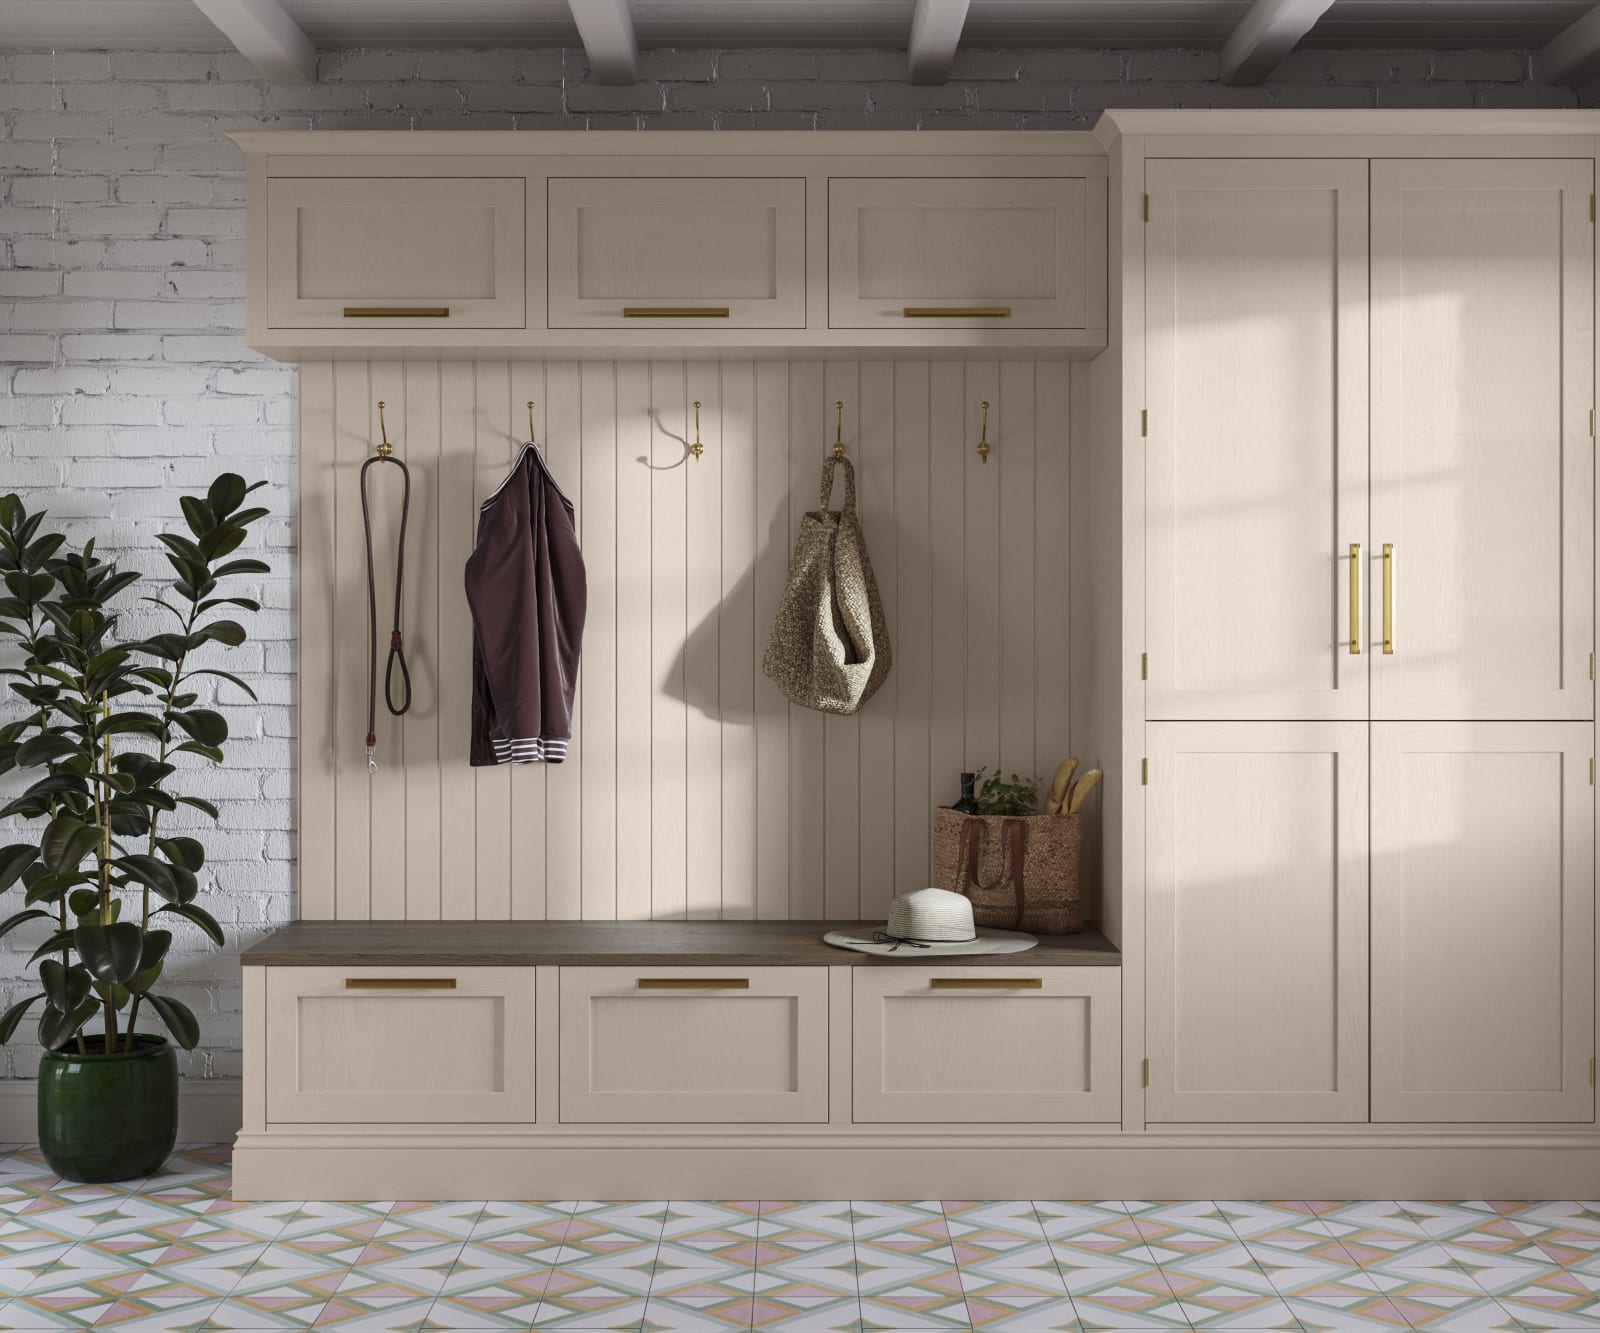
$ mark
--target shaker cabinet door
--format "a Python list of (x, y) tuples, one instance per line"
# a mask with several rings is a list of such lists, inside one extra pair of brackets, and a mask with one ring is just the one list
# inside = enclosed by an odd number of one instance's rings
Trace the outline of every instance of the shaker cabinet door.
[(1372, 851), (1372, 1109), (1374, 1121), (1590, 1121), (1595, 1108), (1588, 1066), (1593, 1050), (1594, 889), (1594, 788), (1588, 783), (1593, 730), (1587, 723), (1394, 723), (1373, 724)]
[(1368, 715), (1368, 661), (1363, 631), (1372, 598), (1363, 581), (1367, 536), (1367, 162), (1347, 160), (1207, 160), (1152, 160), (1147, 167), (1147, 576), (1148, 718), (1354, 719)]
[(1176, 722), (1151, 724), (1146, 812), (1148, 845), (1147, 930), (1148, 1119), (1153, 1122), (1361, 1121), (1367, 1119), (1367, 899), (1368, 893), (1367, 724), (1351, 722)]
[(1398, 719), (1576, 719), (1593, 717), (1593, 452), (1589, 416), (1593, 401), (1592, 162), (1531, 160), (1376, 161), (1372, 165), (1372, 543), (1367, 556), (1375, 594), (1366, 638), (1372, 655), (1374, 717)]

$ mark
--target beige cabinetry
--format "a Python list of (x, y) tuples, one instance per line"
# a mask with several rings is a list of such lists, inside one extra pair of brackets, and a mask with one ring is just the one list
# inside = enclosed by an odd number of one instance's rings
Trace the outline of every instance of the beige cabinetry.
[(854, 969), (853, 1115), (856, 1122), (1114, 1122), (1120, 1116), (1120, 970), (1115, 968), (1024, 968), (869, 966)]
[(266, 1115), (273, 1122), (394, 1125), (412, 1123), (531, 1123), (534, 1119), (535, 1064), (531, 1052), (536, 990), (531, 968), (371, 968), (290, 967), (269, 969), (266, 978)]
[(1367, 725), (1356, 722), (1166, 722), (1151, 724), (1147, 807), (1148, 1119), (1152, 1121), (1346, 1121), (1367, 1119), (1367, 940), (1368, 934)]
[(716, 1123), (825, 1121), (828, 1116), (828, 969), (819, 967), (614, 968), (562, 967), (560, 1009), (560, 1110), (562, 1122)]
[(1373, 656), (1373, 716), (1382, 718), (1495, 719), (1588, 718), (1593, 717), (1593, 441), (1590, 436), (1594, 357), (1593, 227), (1589, 213), (1593, 163), (1559, 160), (1376, 161), (1372, 167), (1372, 542), (1368, 565), (1378, 593), (1367, 636)]
[(1594, 790), (1588, 779), (1593, 736), (1587, 723), (1517, 722), (1378, 722), (1372, 727), (1372, 1118), (1376, 1121), (1590, 1121), (1595, 1113), (1589, 1061), (1593, 1052), (1594, 916)]
[(1358, 651), (1367, 535), (1367, 162), (1334, 158), (1317, 160), (1156, 160), (1147, 164), (1150, 218), (1147, 228), (1147, 716), (1153, 718), (1366, 718), (1370, 653)]
[(806, 323), (805, 280), (806, 181), (802, 178), (551, 178), (548, 182), (549, 234), (549, 326), (553, 329), (590, 327), (625, 328), (646, 324), (660, 328), (803, 328)]
[(1105, 308), (1101, 261), (1105, 237), (1105, 181), (1100, 178), (836, 178), (829, 181), (829, 324), (835, 328), (898, 328), (919, 325), (953, 328), (1007, 327), (1045, 329), (1080, 329), (1105, 325)]
[(522, 177), (433, 179), (405, 176), (341, 179), (278, 177), (266, 182), (266, 233), (264, 289), (268, 326), (285, 329), (512, 329), (525, 325), (525, 181)]

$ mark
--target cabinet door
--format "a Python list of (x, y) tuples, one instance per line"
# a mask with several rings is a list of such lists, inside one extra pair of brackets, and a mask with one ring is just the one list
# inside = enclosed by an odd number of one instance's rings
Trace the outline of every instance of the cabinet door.
[(270, 328), (519, 328), (525, 326), (525, 180), (519, 178), (270, 178), (267, 187), (267, 303)]
[(564, 1122), (706, 1123), (711, 1122), (814, 1122), (827, 1120), (827, 967), (677, 968), (561, 967), (561, 1117)]
[(1152, 723), (1147, 794), (1148, 1118), (1151, 1122), (1356, 1121), (1367, 1119), (1367, 729), (1363, 723)]
[(1588, 1121), (1594, 1117), (1588, 1065), (1593, 1051), (1593, 908), (1594, 788), (1588, 783), (1593, 730), (1584, 723), (1374, 723), (1373, 727), (1372, 1026), (1374, 1121)]
[(1308, 161), (1155, 160), (1148, 163), (1147, 290), (1147, 716), (1153, 718), (1355, 719), (1368, 716), (1368, 671), (1360, 624), (1371, 598), (1359, 580), (1367, 547), (1367, 163), (1332, 159)]
[[(1593, 481), (1589, 413), (1593, 400), (1593, 229), (1587, 213), (1594, 172), (1588, 160), (1406, 161), (1372, 163), (1373, 547), (1369, 554), (1376, 595), (1367, 636), (1374, 652), (1374, 717), (1405, 719), (1574, 719), (1594, 716), (1589, 657), (1593, 644)], [(1389, 550), (1389, 638), (1382, 610), (1385, 550)]]
[(805, 180), (799, 179), (723, 178), (552, 178), (549, 182), (549, 323), (551, 328), (802, 328), (805, 324)]
[(1114, 1122), (1120, 1117), (1120, 967), (1065, 968), (912, 966), (896, 965), (863, 965), (854, 969), (853, 1118), (858, 1122), (986, 1123), (1005, 1122)]
[(281, 967), (267, 969), (267, 1120), (291, 1123), (530, 1123), (534, 1121), (534, 968), (371, 968)]
[(1069, 329), (1104, 327), (1105, 180), (1096, 178), (936, 178), (877, 179), (836, 178), (829, 181), (829, 252), (830, 326), (836, 328), (1004, 328)]

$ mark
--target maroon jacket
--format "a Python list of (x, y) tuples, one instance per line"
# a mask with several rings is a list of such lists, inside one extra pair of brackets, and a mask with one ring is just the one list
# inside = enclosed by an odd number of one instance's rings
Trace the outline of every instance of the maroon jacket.
[(564, 761), (572, 729), (572, 711), (587, 601), (586, 574), (575, 531), (573, 506), (556, 484), (536, 446), (526, 444), (508, 476), (481, 506), (476, 547), (465, 568), (465, 587), (474, 623), (470, 765)]

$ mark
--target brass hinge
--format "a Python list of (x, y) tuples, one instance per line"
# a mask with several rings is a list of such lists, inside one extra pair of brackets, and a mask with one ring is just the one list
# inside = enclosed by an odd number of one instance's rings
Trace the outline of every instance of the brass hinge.
[(1592, 439), (1596, 433), (1596, 412), (1594, 408), (1591, 408), (1589, 414), (1589, 434)]
[(1596, 220), (1596, 197), (1592, 192), (1589, 201), (1589, 219), (1593, 224)]
[(1596, 1083), (1596, 1061), (1595, 1057), (1591, 1057), (1589, 1064), (1589, 1083), (1592, 1088)]
[(1141, 680), (1148, 680), (1148, 653), (1145, 652), (1141, 654)]
[(1589, 768), (1589, 784), (1594, 787), (1596, 779), (1596, 761), (1594, 757), (1591, 757)]
[(1140, 420), (1140, 431), (1141, 437), (1148, 437), (1148, 422), (1149, 414), (1148, 409), (1141, 409)]
[(1596, 670), (1596, 654), (1592, 651), (1589, 656), (1589, 676), (1592, 682), (1595, 678)]
[(1145, 1058), (1142, 1062), (1142, 1086), (1148, 1087), (1150, 1082), (1149, 1074), (1150, 1068), (1149, 1058)]
[(1149, 775), (1149, 761), (1147, 757), (1141, 759), (1141, 785), (1148, 785)]
[[(1150, 196), (1146, 193), (1143, 197), (1143, 217), (1145, 222), (1150, 221)], [(1591, 208), (1592, 206), (1592, 196), (1591, 198)]]

